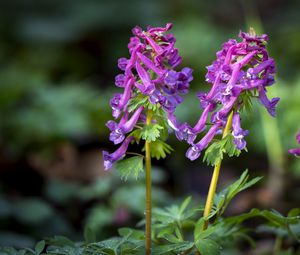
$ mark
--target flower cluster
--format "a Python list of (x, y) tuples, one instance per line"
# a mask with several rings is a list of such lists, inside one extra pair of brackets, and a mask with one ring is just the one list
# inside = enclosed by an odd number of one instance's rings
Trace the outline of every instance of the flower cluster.
[[(239, 112), (247, 100), (251, 100), (251, 97), (258, 97), (260, 102), (264, 105), (271, 116), (275, 116), (275, 107), (280, 98), (267, 99), (266, 88), (274, 83), (274, 77), (275, 71), (274, 60), (270, 58), (266, 49), (267, 35), (258, 36), (252, 33), (248, 33), (240, 32), (239, 36), (242, 40), (241, 42), (231, 39), (227, 42), (223, 44), (223, 48), (216, 53), (217, 58), (211, 65), (207, 67), (206, 81), (212, 84), (211, 90), (207, 93), (200, 92), (198, 95), (203, 112), (197, 124), (193, 128), (186, 123), (182, 124), (178, 124), (174, 115), (169, 114), (169, 120), (173, 125), (176, 135), (179, 140), (185, 140), (192, 145), (187, 151), (186, 156), (191, 160), (197, 159), (200, 155), (201, 151), (207, 147), (216, 134), (220, 133), (225, 126), (230, 112), (234, 112), (232, 120), (232, 133), (237, 150), (241, 150), (245, 148), (246, 144), (244, 138), (249, 132), (241, 128), (240, 117)], [(209, 130), (199, 142), (195, 143), (196, 136), (205, 129), (210, 113), (210, 121), (212, 125)]]
[[(291, 149), (289, 150), (289, 154), (290, 153), (298, 157), (300, 157), (300, 146), (299, 148)], [(299, 132), (296, 137), (296, 139), (299, 145), (300, 143), (300, 132)]]
[[(145, 32), (139, 27), (135, 27), (132, 31), (134, 36), (130, 38), (128, 46), (130, 58), (120, 58), (118, 61), (118, 68), (124, 72), (115, 77), (115, 85), (124, 89), (123, 93), (116, 93), (110, 102), (113, 117), (118, 120), (121, 116), (119, 123), (110, 120), (107, 125), (111, 132), (110, 139), (115, 144), (123, 143), (118, 151), (111, 154), (105, 151), (103, 153), (105, 169), (109, 169), (113, 163), (123, 157), (129, 144), (133, 140), (132, 136), (125, 139), (126, 134), (130, 133), (134, 128), (137, 122), (145, 123), (145, 117), (142, 113), (145, 108), (147, 108), (147, 104), (157, 105), (170, 114), (174, 112), (176, 106), (182, 102), (182, 95), (188, 93), (189, 84), (192, 80), (192, 69), (186, 67), (179, 71), (174, 70), (181, 62), (181, 58), (175, 45), (176, 40), (173, 35), (165, 32), (171, 29), (172, 24), (168, 24), (164, 27), (155, 27), (157, 28), (148, 27)], [(130, 101), (142, 94), (142, 97), (147, 97), (145, 104), (134, 109), (129, 110)]]

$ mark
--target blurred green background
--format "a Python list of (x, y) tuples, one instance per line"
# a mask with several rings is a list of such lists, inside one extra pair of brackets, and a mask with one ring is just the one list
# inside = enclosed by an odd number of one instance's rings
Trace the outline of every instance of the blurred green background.
[[(143, 180), (122, 182), (116, 171), (103, 172), (101, 150), (105, 148), (112, 151), (116, 148), (109, 142), (105, 122), (111, 118), (109, 100), (116, 90), (113, 77), (119, 73), (116, 65), (118, 57), (128, 57), (127, 44), (131, 35), (131, 28), (137, 25), (144, 27), (148, 25), (161, 26), (169, 22), (174, 23), (173, 32), (177, 39), (177, 45), (183, 58), (182, 66), (188, 66), (194, 69), (194, 80), (191, 86), (191, 92), (177, 111), (180, 120), (194, 123), (201, 114), (195, 93), (209, 88), (204, 79), (206, 68), (215, 58), (215, 53), (227, 39), (237, 37), (239, 30), (248, 30), (251, 25), (258, 31), (264, 31), (270, 38), (268, 49), (276, 61), (278, 74), (276, 84), (269, 93), (281, 97), (276, 121), (269, 116), (255, 104), (253, 112), (243, 117), (243, 128), (249, 129), (248, 144), (248, 153), (243, 152), (241, 158), (225, 160), (220, 183), (222, 187), (247, 168), (255, 175), (265, 175), (264, 181), (259, 187), (242, 195), (233, 205), (230, 213), (243, 212), (254, 206), (275, 208), (283, 212), (298, 205), (300, 200), (300, 162), (286, 153), (288, 149), (296, 146), (295, 134), (300, 128), (300, 14), (300, 2), (296, 0), (268, 0), (262, 1), (230, 0), (226, 1), (218, 0), (203, 1), (195, 0), (152, 1), (140, 0), (50, 0), (36, 1), (0, 0), (0, 216), (0, 245), (11, 245), (17, 247), (33, 246), (34, 242), (47, 236), (65, 235), (74, 240), (82, 240), (91, 229), (97, 232), (97, 241), (116, 233), (117, 227), (134, 225), (143, 216), (144, 198)], [(193, 194), (196, 201), (205, 198), (212, 169), (204, 165), (201, 160), (191, 163), (184, 156), (187, 146), (170, 136), (170, 143), (176, 151), (162, 162), (154, 161), (154, 205), (166, 205), (189, 194)]]

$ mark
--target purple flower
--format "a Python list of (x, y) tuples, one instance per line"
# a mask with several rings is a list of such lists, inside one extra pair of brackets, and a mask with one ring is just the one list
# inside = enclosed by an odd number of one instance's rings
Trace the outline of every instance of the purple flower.
[(110, 141), (114, 142), (114, 144), (118, 144), (122, 142), (124, 140), (125, 136), (127, 133), (132, 131), (138, 120), (142, 111), (143, 111), (144, 107), (142, 106), (137, 109), (129, 120), (125, 122), (126, 121), (121, 121), (119, 125), (115, 124), (117, 123), (112, 124), (110, 120), (108, 123), (108, 127), (109, 127), (111, 131), (110, 136)]
[(200, 118), (197, 123), (194, 127), (193, 129), (194, 133), (198, 133), (202, 132), (205, 128), (208, 117), (209, 112), (210, 112), (215, 109), (215, 104), (208, 104), (204, 110)]
[(172, 87), (175, 87), (176, 84), (179, 76), (179, 72), (178, 74), (177, 72), (173, 70), (169, 70), (165, 75), (164, 80), (165, 84)]
[(115, 85), (118, 87), (124, 87), (125, 83), (124, 85), (125, 81), (125, 75), (123, 74), (118, 74), (115, 78)]
[(202, 150), (203, 150), (207, 147), (214, 137), (216, 133), (220, 127), (220, 124), (218, 123), (216, 124), (214, 124), (200, 141), (196, 144), (195, 144), (191, 147), (190, 147), (186, 153), (186, 157), (188, 157), (192, 161), (197, 159), (200, 155)]
[(276, 106), (280, 99), (281, 98), (273, 98), (270, 102), (266, 95), (266, 92), (264, 88), (262, 87), (260, 87), (259, 90), (259, 97), (260, 101), (267, 109), (270, 115), (274, 117), (276, 116)]
[[(184, 68), (179, 72), (173, 69), (182, 61), (175, 46), (176, 41), (173, 35), (165, 33), (173, 26), (169, 23), (165, 27), (153, 28), (149, 26), (145, 32), (139, 27), (135, 27), (132, 31), (135, 36), (131, 40), (129, 47), (131, 56), (127, 62), (125, 69), (125, 76), (129, 75), (133, 75), (135, 80), (134, 84), (138, 91), (150, 97), (150, 102), (154, 104), (159, 103), (165, 111), (174, 111), (177, 105), (181, 103), (182, 99), (179, 95), (188, 93), (189, 83), (193, 80), (191, 68)], [(122, 85), (122, 77), (118, 77), (117, 82), (116, 80), (117, 85)]]
[(141, 80), (141, 83), (136, 82), (135, 84), (137, 88), (138, 88), (142, 91), (141, 92), (146, 94), (151, 93), (153, 92), (155, 88), (153, 83), (148, 72), (144, 69), (138, 61), (136, 63), (136, 70)]
[(178, 131), (175, 131), (176, 136), (178, 140), (182, 141), (183, 140), (187, 141), (188, 144), (193, 144), (194, 140), (196, 139), (197, 135), (190, 126), (189, 124), (185, 123), (184, 123), (179, 127)]
[(192, 161), (196, 160), (199, 156), (200, 156), (201, 152), (197, 147), (198, 146), (192, 145), (194, 146), (190, 147), (186, 153), (186, 157), (190, 159)]
[(114, 96), (110, 101), (110, 104), (112, 108), (113, 112), (113, 116), (117, 119), (120, 115), (121, 111), (127, 104), (130, 98), (132, 91), (133, 79), (129, 77), (125, 86), (124, 92), (123, 94), (117, 93)]
[[(292, 154), (297, 157), (300, 157), (300, 147), (298, 148), (288, 150), (288, 152)], [(296, 139), (299, 145), (300, 143), (300, 132), (299, 132), (296, 137)]]
[(201, 133), (206, 127), (206, 123), (208, 116), (209, 112), (210, 112), (214, 109), (215, 105), (213, 104), (209, 104), (205, 109), (195, 126), (192, 128), (189, 124), (185, 123), (179, 125), (174, 115), (169, 115), (169, 122), (171, 122), (170, 126), (175, 130), (176, 137), (181, 141), (184, 140), (188, 142), (188, 144), (193, 144), (194, 141), (199, 133)]
[[(244, 98), (248, 98), (252, 95), (258, 95), (260, 102), (264, 105), (271, 116), (275, 116), (276, 112), (276, 108), (279, 98), (268, 99), (266, 87), (274, 84), (274, 76), (276, 71), (274, 60), (270, 58), (266, 49), (267, 35), (258, 36), (253, 33), (249, 34), (240, 31), (241, 42), (231, 39), (222, 45), (222, 49), (216, 53), (216, 59), (211, 65), (207, 67), (206, 81), (212, 84), (211, 90), (206, 93), (201, 92), (197, 95), (200, 101), (200, 106), (204, 110), (197, 124), (192, 128), (186, 123), (181, 125), (177, 123), (175, 132), (180, 139), (192, 141), (192, 145), (185, 155), (192, 160), (194, 160), (199, 157), (202, 150), (206, 148), (215, 135), (223, 130), (227, 122), (230, 112), (234, 112), (232, 127), (232, 133), (236, 147), (241, 150), (245, 148), (246, 144), (244, 138), (249, 132), (241, 128), (240, 119), (238, 112), (242, 107), (244, 103)], [(205, 130), (209, 112), (211, 121), (214, 125), (197, 144), (193, 144), (196, 136)], [(175, 73), (171, 73), (174, 75), (166, 82), (173, 85), (177, 78)]]
[(118, 61), (118, 66), (120, 70), (125, 71), (128, 61), (126, 58), (119, 58)]
[[(109, 169), (113, 163), (121, 158), (125, 153), (128, 146), (128, 140), (124, 137), (135, 128), (137, 121), (141, 122), (141, 126), (145, 125), (146, 118), (142, 113), (145, 106), (136, 107), (131, 104), (134, 98), (138, 97), (143, 99), (147, 106), (149, 102), (156, 106), (152, 109), (159, 109), (159, 115), (161, 115), (161, 109), (168, 114), (173, 113), (178, 105), (183, 101), (182, 95), (188, 93), (189, 84), (192, 80), (192, 69), (185, 67), (180, 71), (174, 70), (181, 62), (181, 58), (178, 53), (178, 49), (175, 46), (176, 40), (174, 35), (168, 33), (172, 26), (169, 22), (165, 27), (148, 27), (146, 31), (138, 26), (132, 29), (133, 37), (131, 37), (128, 46), (130, 56), (127, 58), (118, 58), (118, 68), (124, 72), (115, 76), (115, 85), (123, 89), (123, 93), (116, 93), (110, 101), (113, 116), (116, 120), (121, 116), (120, 122), (109, 120), (106, 125), (110, 130), (110, 140), (116, 144), (123, 142), (120, 148), (122, 148), (122, 153), (116, 152), (112, 154), (103, 151), (105, 162), (105, 169)], [(156, 116), (154, 111), (154, 122)], [(129, 120), (129, 110), (131, 115)]]
[(243, 39), (243, 41), (244, 41), (251, 44), (252, 43), (254, 43), (258, 45), (259, 46), (263, 46), (268, 40), (268, 36), (265, 34), (264, 34), (260, 36), (255, 35), (255, 33), (251, 34), (252, 33), (247, 33), (240, 31), (239, 37)]
[(104, 166), (105, 170), (109, 170), (112, 167), (113, 163), (119, 160), (124, 157), (124, 156), (126, 152), (130, 142), (135, 139), (132, 137), (127, 137), (119, 148), (113, 153), (111, 153), (111, 154), (106, 151), (103, 151)]
[(166, 70), (162, 69), (157, 66), (147, 57), (141, 53), (139, 52), (137, 52), (137, 55), (143, 64), (149, 69), (150, 69), (158, 75), (162, 75), (164, 74)]
[(240, 117), (239, 113), (234, 113), (232, 120), (232, 134), (234, 138), (234, 142), (237, 148), (240, 150), (244, 149), (246, 146), (246, 142), (244, 139), (244, 137), (248, 135), (248, 130), (244, 130), (241, 128)]
[(300, 157), (300, 148), (294, 148), (296, 149), (291, 149), (287, 151), (297, 157)]

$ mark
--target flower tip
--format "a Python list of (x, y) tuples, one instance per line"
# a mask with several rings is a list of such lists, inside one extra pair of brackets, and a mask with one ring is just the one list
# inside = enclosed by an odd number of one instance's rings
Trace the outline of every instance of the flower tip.
[(278, 103), (280, 100), (280, 98), (276, 98), (278, 97), (274, 98), (271, 100), (270, 107), (268, 109), (269, 114), (273, 117), (276, 117), (276, 107)]
[(104, 170), (106, 171), (110, 169), (111, 169), (112, 165), (112, 163), (110, 159), (110, 154), (106, 151), (102, 151), (102, 153), (104, 161)]
[(139, 36), (142, 32), (142, 28), (138, 26), (135, 26), (132, 30), (133, 35)]
[(167, 23), (166, 26), (166, 31), (170, 30), (173, 26), (173, 23)]
[(292, 154), (297, 157), (300, 157), (300, 148), (295, 148), (297, 149), (291, 149), (287, 151), (291, 154)]
[(196, 160), (201, 154), (197, 147), (195, 146), (191, 146), (193, 147), (190, 147), (186, 153), (186, 157), (188, 158), (192, 161)]
[(296, 139), (299, 144), (300, 144), (300, 132), (296, 135)]

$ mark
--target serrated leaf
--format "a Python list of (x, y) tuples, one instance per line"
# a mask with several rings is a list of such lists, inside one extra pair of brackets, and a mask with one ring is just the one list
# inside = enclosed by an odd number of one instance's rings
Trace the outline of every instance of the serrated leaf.
[(238, 156), (240, 155), (241, 151), (237, 149), (233, 141), (233, 135), (229, 134), (221, 140), (214, 140), (214, 142), (206, 149), (203, 160), (203, 163), (205, 160), (208, 165), (215, 166), (219, 161), (223, 159), (223, 154), (228, 154), (229, 157)]
[(163, 128), (163, 127), (158, 124), (150, 124), (148, 125), (147, 125), (142, 129), (141, 134), (142, 139), (147, 140), (145, 141), (151, 142), (156, 141), (156, 139), (160, 137), (160, 133)]
[(129, 134), (129, 136), (133, 136), (134, 137), (136, 142), (139, 143), (140, 138), (141, 140), (142, 134), (142, 129), (137, 129), (133, 131)]
[(129, 101), (128, 107), (128, 111), (131, 112), (135, 110), (136, 109), (141, 106), (145, 106), (148, 102), (148, 98), (144, 95), (140, 93), (138, 94)]
[(147, 108), (153, 111), (153, 112), (157, 111), (160, 105), (159, 104), (155, 104), (149, 103), (147, 106)]
[(165, 158), (167, 154), (170, 154), (173, 150), (171, 146), (164, 142), (159, 139), (158, 139), (155, 141), (151, 142), (150, 146), (151, 148), (151, 157), (156, 158), (158, 161), (161, 158)]
[(244, 91), (239, 97), (239, 101), (241, 108), (241, 109), (246, 111), (251, 112), (252, 108), (253, 108), (252, 101), (253, 94), (249, 91)]
[(224, 138), (225, 142), (224, 146), (225, 152), (226, 153), (227, 153), (229, 157), (237, 156), (237, 158), (240, 154), (242, 152), (238, 149), (237, 149), (235, 144), (234, 143), (234, 139), (232, 135), (230, 134), (228, 135)]
[(201, 254), (202, 255), (220, 255), (220, 247), (218, 243), (211, 239), (199, 239), (195, 244), (198, 250)]
[(143, 157), (141, 156), (134, 156), (126, 159), (124, 159), (116, 163), (116, 168), (120, 173), (122, 179), (126, 181), (130, 176), (134, 177), (136, 180), (143, 171)]
[(171, 252), (175, 252), (176, 254), (190, 250), (194, 245), (192, 242), (185, 241), (187, 242), (184, 242), (176, 244), (161, 245), (157, 247), (154, 247), (153, 250), (153, 254), (158, 255), (168, 254)]
[(226, 141), (224, 140), (216, 140), (218, 141), (214, 141), (206, 150), (204, 155), (203, 162), (204, 162), (205, 160), (208, 165), (215, 166), (219, 161), (223, 159), (223, 153), (225, 152), (225, 148), (224, 148)]
[[(117, 254), (118, 249), (121, 244), (122, 244), (123, 240), (123, 238), (117, 237), (102, 241), (101, 242), (89, 244), (87, 247), (89, 252), (95, 252), (91, 254), (98, 254), (96, 253), (105, 254), (113, 254), (111, 255)], [(101, 252), (103, 253), (100, 253)]]

